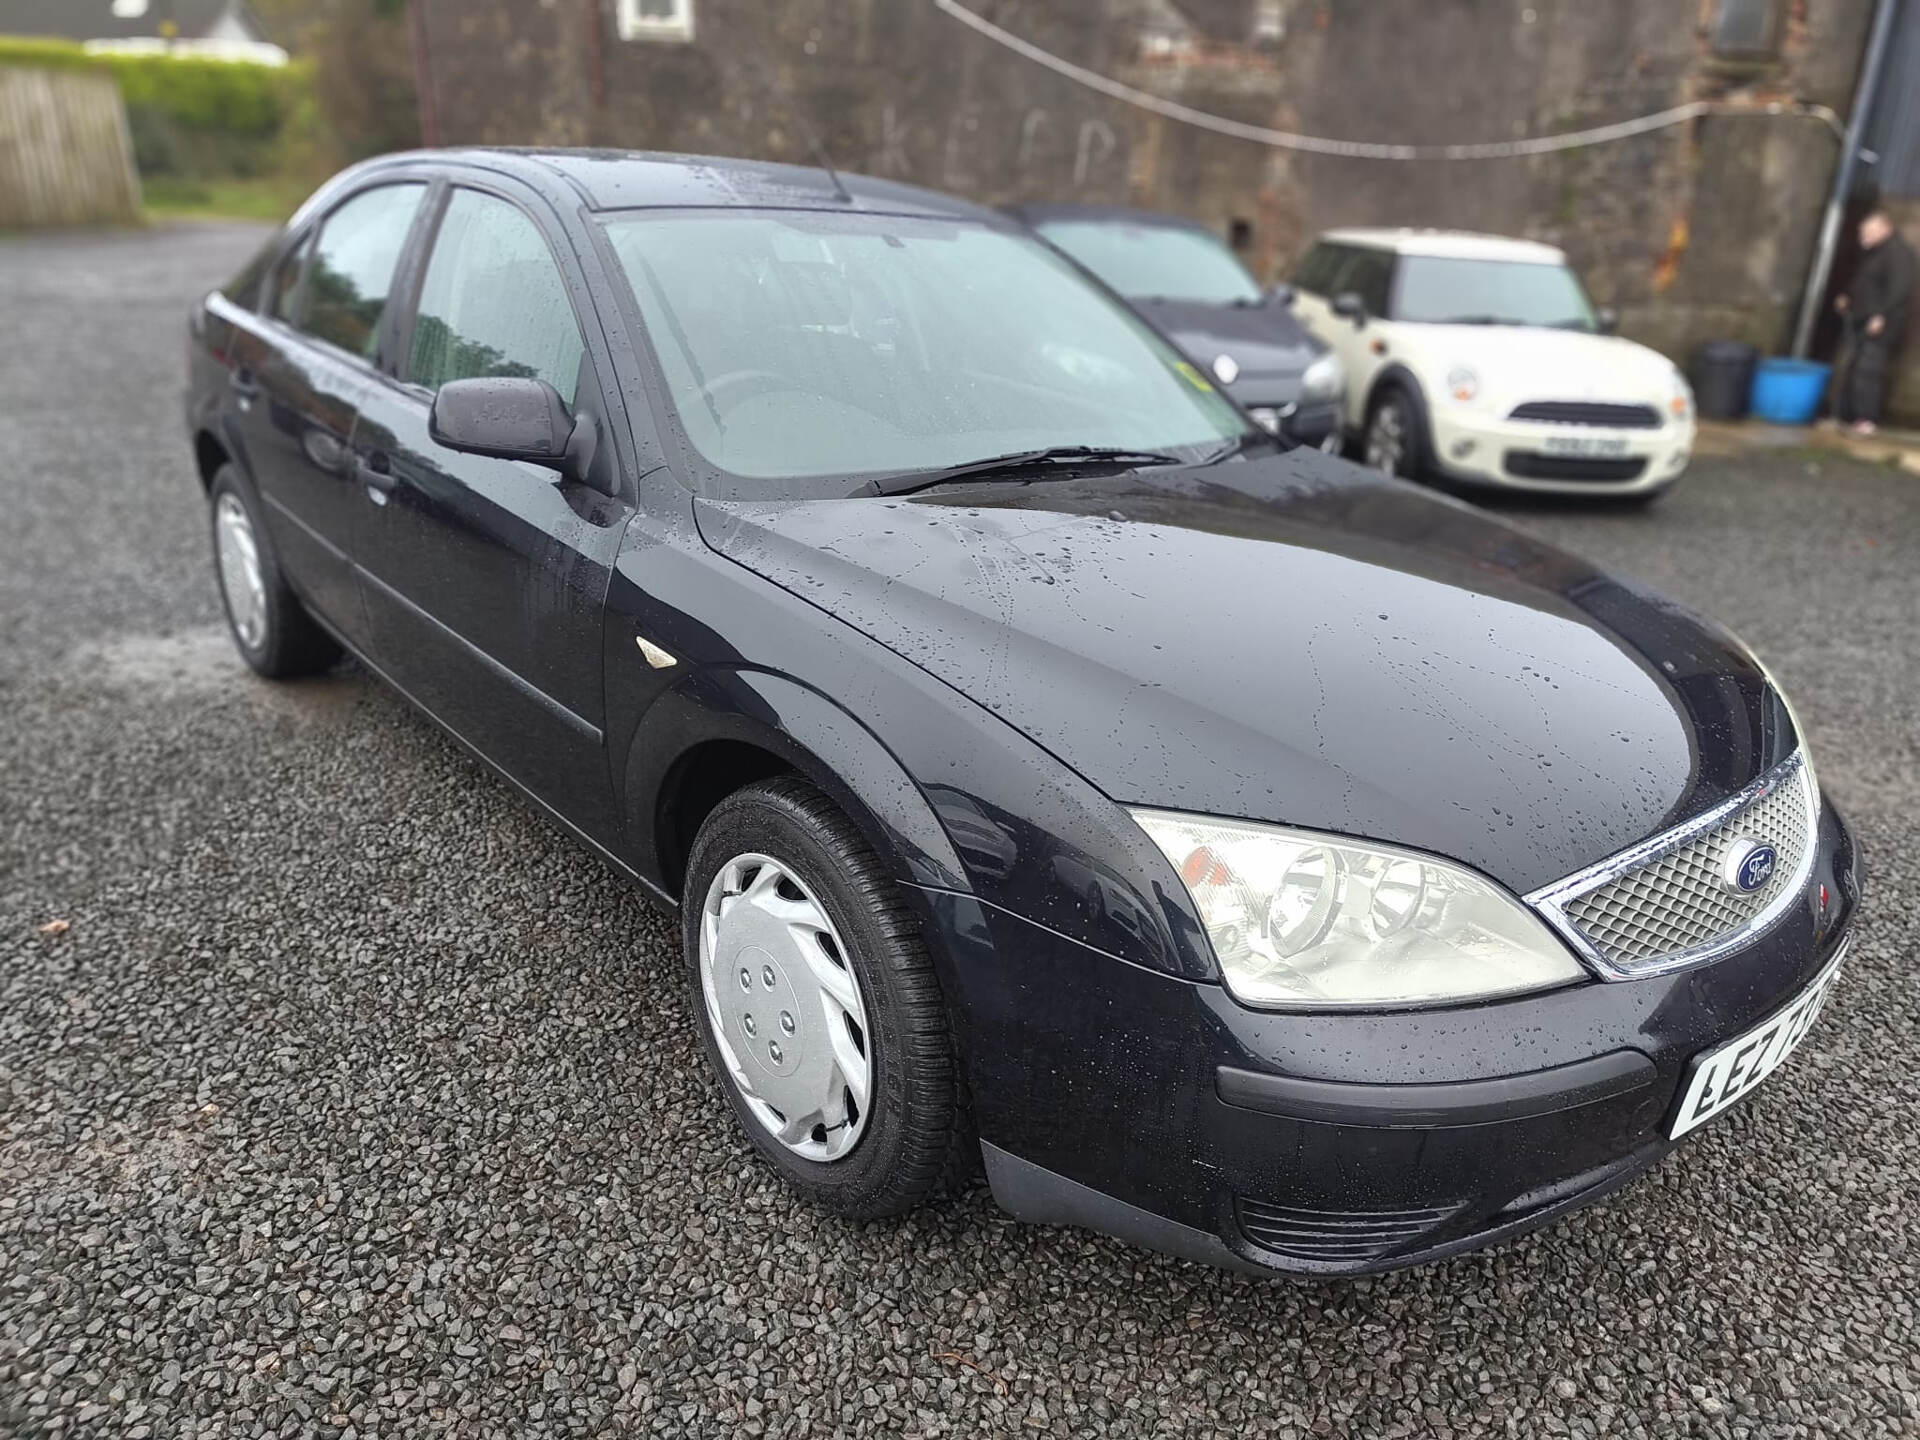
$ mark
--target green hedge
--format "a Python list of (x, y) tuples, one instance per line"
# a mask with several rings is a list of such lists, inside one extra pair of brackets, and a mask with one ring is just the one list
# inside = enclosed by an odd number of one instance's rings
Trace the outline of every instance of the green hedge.
[(0, 36), (0, 65), (86, 69), (112, 74), (121, 88), (141, 174), (210, 178), (265, 175), (281, 168), (283, 143), (313, 126), (313, 79), (310, 66), (297, 62), (282, 67), (164, 54), (89, 54), (76, 42)]

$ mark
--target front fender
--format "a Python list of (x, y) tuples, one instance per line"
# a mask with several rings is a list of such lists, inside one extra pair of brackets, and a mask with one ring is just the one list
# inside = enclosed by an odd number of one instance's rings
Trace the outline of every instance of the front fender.
[(867, 831), (869, 840), (904, 882), (947, 890), (972, 891), (964, 866), (928, 801), (900, 763), (870, 730), (838, 704), (790, 678), (755, 669), (710, 667), (691, 674), (648, 706), (634, 735), (624, 772), (627, 836), (641, 873), (661, 875), (659, 804), (675, 767), (704, 742), (731, 741), (749, 744), (779, 757), (823, 789)]

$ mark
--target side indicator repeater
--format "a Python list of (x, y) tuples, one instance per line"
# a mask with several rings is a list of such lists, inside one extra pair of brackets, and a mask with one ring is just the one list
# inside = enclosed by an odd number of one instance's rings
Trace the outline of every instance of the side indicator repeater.
[(636, 637), (636, 643), (645, 660), (652, 668), (663, 669), (675, 666), (678, 662), (675, 656), (642, 637)]

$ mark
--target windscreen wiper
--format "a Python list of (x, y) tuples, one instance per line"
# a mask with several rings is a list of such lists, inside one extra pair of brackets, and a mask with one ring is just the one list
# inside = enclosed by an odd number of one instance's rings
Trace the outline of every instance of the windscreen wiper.
[(910, 471), (871, 482), (858, 493), (889, 496), (908, 494), (958, 480), (1014, 480), (1028, 478), (1027, 472), (1052, 466), (1093, 464), (1129, 467), (1191, 464), (1186, 458), (1166, 452), (1081, 445), (1052, 447), (1014, 452), (935, 470)]

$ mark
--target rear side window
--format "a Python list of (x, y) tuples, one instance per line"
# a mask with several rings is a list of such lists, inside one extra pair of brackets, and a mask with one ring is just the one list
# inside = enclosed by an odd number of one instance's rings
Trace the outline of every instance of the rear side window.
[(432, 390), (452, 380), (482, 377), (540, 378), (550, 383), (569, 404), (574, 401), (583, 346), (560, 271), (543, 237), (530, 218), (511, 203), (473, 190), (455, 190), (441, 223), (423, 283), (409, 355), (408, 377)]
[(369, 359), (374, 358), (381, 318), (389, 295), (397, 263), (426, 187), (420, 183), (388, 185), (358, 194), (330, 214), (319, 233), (307, 286), (301, 329), (348, 352)]

